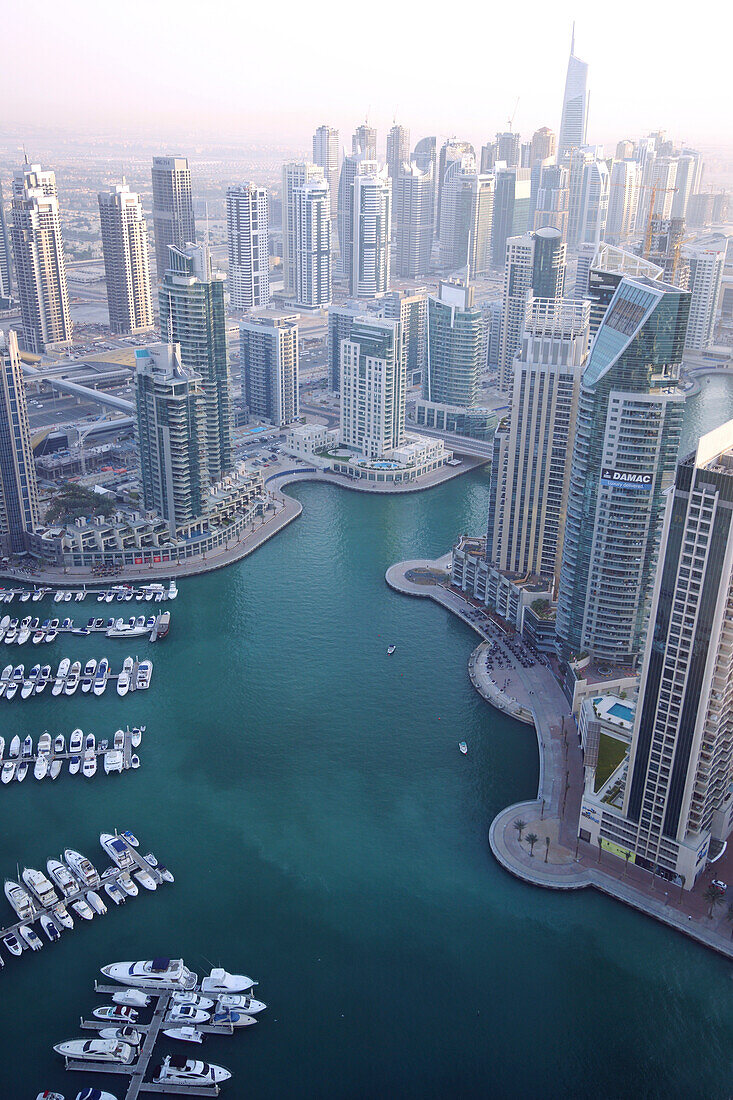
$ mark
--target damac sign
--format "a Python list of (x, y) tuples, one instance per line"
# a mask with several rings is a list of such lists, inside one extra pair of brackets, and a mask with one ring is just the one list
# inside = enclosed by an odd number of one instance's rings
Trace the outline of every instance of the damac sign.
[(633, 473), (621, 471), (606, 467), (602, 469), (602, 473), (601, 477), (603, 485), (615, 486), (644, 491), (651, 491), (653, 484), (653, 475), (650, 473)]

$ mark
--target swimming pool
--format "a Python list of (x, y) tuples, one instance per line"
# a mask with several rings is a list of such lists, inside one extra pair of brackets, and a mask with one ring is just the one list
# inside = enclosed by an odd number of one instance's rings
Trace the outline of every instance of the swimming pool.
[(614, 703), (609, 709), (607, 713), (615, 717), (626, 721), (630, 723), (633, 721), (633, 713), (630, 707), (627, 706), (620, 703)]

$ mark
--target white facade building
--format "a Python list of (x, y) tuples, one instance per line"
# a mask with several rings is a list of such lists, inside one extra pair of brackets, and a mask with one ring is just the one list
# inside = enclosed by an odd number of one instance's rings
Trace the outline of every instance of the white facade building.
[(313, 163), (321, 168), (330, 190), (331, 214), (334, 219), (336, 215), (339, 174), (339, 160), (340, 152), (339, 131), (327, 125), (321, 125), (314, 133), (312, 145)]
[(266, 308), (269, 302), (269, 218), (267, 189), (251, 183), (229, 187), (226, 194), (230, 303), (232, 310), (239, 311)]
[(365, 318), (352, 324), (350, 338), (341, 340), (340, 349), (341, 374), (340, 397), (340, 437), (343, 445), (364, 459), (381, 460), (392, 450), (405, 442), (406, 379), (402, 358), (402, 343), (399, 322)]
[(251, 414), (268, 420), (275, 425), (282, 426), (291, 423), (299, 417), (299, 373), (298, 316), (265, 312), (240, 323), (240, 360), (242, 376), (242, 395)]
[(147, 229), (139, 196), (123, 183), (112, 190), (98, 193), (110, 326), (111, 331), (116, 334), (135, 334), (152, 329), (155, 323), (150, 286)]
[(564, 92), (561, 122), (558, 140), (558, 153), (562, 156), (586, 144), (588, 105), (587, 79), (588, 75), (588, 65), (575, 56), (574, 26)]
[(475, 157), (465, 153), (459, 160), (453, 162), (447, 169), (443, 183), (440, 222), (440, 265), (445, 272), (450, 273), (469, 267), (471, 277), (489, 272), (491, 264), (491, 243), (493, 219), (495, 181), (492, 174), (481, 174), (477, 171)]
[(421, 277), (430, 270), (433, 237), (434, 203), (435, 186), (432, 165), (423, 172), (415, 162), (402, 164), (397, 175), (392, 177), (393, 199), (393, 268), (395, 276), (407, 278)]
[(356, 175), (353, 181), (353, 218), (352, 223), (353, 239), (350, 293), (360, 299), (380, 297), (389, 289), (390, 271), (392, 182), (385, 168), (379, 171)]
[(693, 242), (683, 247), (683, 254), (689, 266), (689, 287), (691, 294), (690, 311), (685, 346), (689, 350), (703, 350), (712, 344), (721, 291), (722, 279), (727, 247), (727, 237), (720, 235), (716, 235)]
[(325, 179), (313, 179), (295, 188), (293, 192), (294, 238), (293, 272), (294, 278), (292, 296), (297, 306), (306, 309), (320, 309), (330, 305), (332, 296), (331, 247), (331, 202), (328, 184)]
[(607, 224), (605, 238), (609, 244), (623, 244), (632, 237), (636, 229), (642, 175), (639, 165), (633, 160), (614, 161), (610, 176)]
[(282, 170), (282, 190), (281, 194), (282, 214), (283, 276), (283, 291), (286, 296), (292, 296), (295, 292), (296, 235), (295, 190), (312, 180), (323, 180), (325, 176), (324, 169), (313, 163), (302, 161), (284, 163)]

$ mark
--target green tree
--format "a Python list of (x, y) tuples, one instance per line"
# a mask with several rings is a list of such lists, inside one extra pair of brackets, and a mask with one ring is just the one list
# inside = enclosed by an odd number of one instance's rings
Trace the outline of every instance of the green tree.
[(547, 863), (548, 859), (550, 843), (550, 837), (546, 835), (545, 839), (546, 849), (544, 862)]
[(711, 884), (706, 889), (703, 895), (704, 899), (708, 904), (708, 917), (712, 920), (715, 907), (723, 901), (723, 892), (718, 888)]
[(516, 818), (513, 823), (514, 828), (518, 831), (519, 837), (520, 842), (521, 842), (523, 830), (526, 828), (527, 824), (522, 818)]
[(46, 512), (45, 520), (48, 524), (73, 522), (77, 517), (85, 515), (101, 515), (108, 516), (114, 511), (117, 505), (114, 499), (94, 492), (78, 484), (70, 482), (65, 484), (55, 496)]
[(731, 925), (731, 936), (733, 939), (733, 903), (729, 903), (726, 914), (725, 918)]
[(528, 833), (526, 837), (527, 842), (530, 846), (530, 855), (533, 856), (533, 849), (539, 838), (536, 833)]

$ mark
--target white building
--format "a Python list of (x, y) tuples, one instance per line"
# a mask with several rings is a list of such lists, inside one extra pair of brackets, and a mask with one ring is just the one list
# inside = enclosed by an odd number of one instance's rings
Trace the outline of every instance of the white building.
[(578, 234), (575, 241), (576, 246), (585, 243), (597, 245), (605, 238), (610, 192), (610, 175), (606, 161), (599, 159), (595, 159), (583, 166), (581, 199), (578, 223)]
[(383, 319), (363, 319), (352, 324), (350, 335), (340, 343), (341, 378), (340, 383), (340, 437), (343, 445), (365, 459), (382, 460), (387, 453), (405, 443), (406, 380), (402, 357), (400, 323)]
[(336, 217), (338, 188), (340, 143), (338, 130), (327, 125), (322, 125), (314, 133), (312, 145), (313, 163), (322, 169), (330, 190), (331, 212), (332, 217)]
[(299, 415), (299, 375), (298, 316), (267, 311), (240, 322), (240, 362), (242, 374), (242, 395), (251, 415), (265, 419), (278, 426), (292, 423)]
[(192, 196), (191, 176), (187, 158), (171, 156), (157, 156), (153, 158), (152, 174), (153, 214), (157, 279), (162, 279), (168, 267), (168, 248), (172, 246), (181, 249), (196, 243), (196, 230)]
[(269, 302), (269, 222), (267, 189), (252, 183), (228, 187), (226, 197), (228, 246), (230, 306), (235, 312), (266, 308)]
[(323, 180), (325, 176), (324, 169), (313, 163), (301, 161), (284, 163), (282, 170), (282, 190), (281, 194), (282, 214), (283, 276), (283, 291), (286, 296), (291, 296), (295, 293), (296, 233), (295, 190), (312, 180)]
[(723, 270), (725, 265), (727, 238), (722, 235), (713, 235), (683, 246), (683, 254), (689, 266), (689, 287), (691, 294), (690, 311), (685, 346), (689, 350), (702, 351), (713, 343), (714, 331), (721, 291)]
[(639, 165), (633, 160), (614, 161), (610, 174), (608, 209), (605, 239), (609, 244), (622, 244), (630, 240), (636, 229), (642, 174)]
[(396, 124), (388, 131), (386, 147), (386, 163), (389, 175), (394, 181), (399, 174), (403, 166), (410, 161), (410, 130), (402, 126)]
[(353, 217), (352, 222), (353, 241), (350, 292), (355, 298), (364, 299), (379, 297), (389, 290), (390, 271), (392, 183), (385, 167), (380, 171), (356, 174), (352, 186)]
[(328, 184), (325, 179), (313, 179), (295, 188), (293, 192), (294, 242), (293, 269), (294, 281), (292, 291), (296, 305), (305, 309), (320, 309), (330, 305), (332, 296), (331, 245), (331, 202)]
[(558, 153), (562, 156), (586, 144), (587, 134), (588, 94), (587, 87), (588, 65), (575, 56), (574, 25), (564, 93), (561, 122), (558, 140)]
[(393, 271), (395, 276), (407, 278), (421, 277), (430, 271), (433, 233), (435, 186), (432, 165), (423, 172), (415, 162), (402, 164), (396, 176), (392, 177), (393, 199)]
[(155, 324), (150, 286), (147, 229), (139, 196), (124, 183), (98, 195), (110, 325), (111, 332), (118, 334), (135, 334), (152, 329)]
[(450, 273), (463, 269), (470, 265), (470, 277), (487, 273), (491, 265), (491, 244), (493, 220), (495, 181), (492, 174), (481, 174), (477, 171), (475, 158), (469, 154), (465, 154), (447, 168), (443, 183), (440, 222), (440, 265), (445, 272)]
[(21, 317), (21, 343), (24, 350), (40, 355), (48, 348), (68, 347), (73, 339), (55, 175), (52, 171), (42, 171), (40, 164), (26, 164), (13, 175), (11, 236)]
[[(312, 424), (298, 424), (290, 427), (286, 435), (283, 448), (286, 452), (300, 457), (304, 456), (313, 459), (319, 458), (320, 453), (337, 447), (339, 434), (338, 429), (330, 429), (322, 425)], [(331, 460), (323, 460), (326, 465)]]

